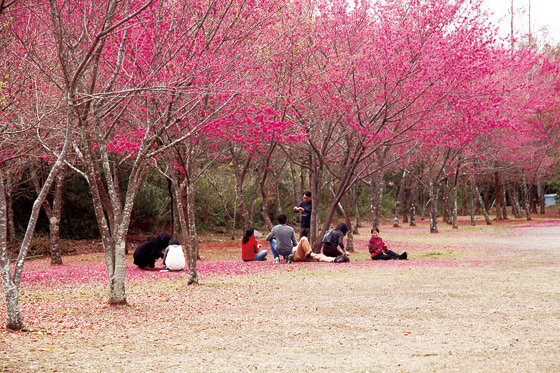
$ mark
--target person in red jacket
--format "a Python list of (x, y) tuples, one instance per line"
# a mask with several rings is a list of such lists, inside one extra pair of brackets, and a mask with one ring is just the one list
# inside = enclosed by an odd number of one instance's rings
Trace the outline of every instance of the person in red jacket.
[(250, 227), (246, 229), (242, 241), (242, 260), (246, 262), (251, 261), (262, 261), (266, 260), (267, 250), (260, 250), (261, 245), (256, 240), (254, 236), (254, 229)]
[(368, 247), (372, 260), (389, 260), (396, 259), (407, 260), (407, 254), (408, 253), (404, 252), (400, 255), (388, 249), (386, 245), (383, 241), (379, 235), (379, 228), (372, 228), (371, 232), (372, 236), (369, 241)]

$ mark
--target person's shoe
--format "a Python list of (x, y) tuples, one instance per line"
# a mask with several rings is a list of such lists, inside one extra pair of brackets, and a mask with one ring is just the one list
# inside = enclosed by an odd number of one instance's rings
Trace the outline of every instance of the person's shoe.
[(289, 255), (288, 255), (286, 259), (286, 263), (289, 264), (293, 262), (293, 255), (291, 254)]
[(338, 256), (337, 256), (335, 260), (336, 263), (341, 263), (349, 261), (346, 254), (342, 254)]
[(274, 258), (273, 263), (274, 264), (279, 264), (280, 263), (280, 259), (277, 257), (278, 258)]
[(405, 260), (409, 259), (407, 257), (407, 252), (403, 252), (399, 257), (400, 260)]

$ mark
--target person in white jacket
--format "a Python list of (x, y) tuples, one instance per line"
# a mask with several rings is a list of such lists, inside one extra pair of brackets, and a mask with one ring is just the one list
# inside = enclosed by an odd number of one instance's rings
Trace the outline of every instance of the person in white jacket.
[(175, 271), (179, 271), (184, 270), (185, 264), (185, 258), (183, 248), (177, 239), (171, 239), (169, 242), (169, 246), (165, 250), (163, 259), (163, 263), (165, 266), (164, 270)]

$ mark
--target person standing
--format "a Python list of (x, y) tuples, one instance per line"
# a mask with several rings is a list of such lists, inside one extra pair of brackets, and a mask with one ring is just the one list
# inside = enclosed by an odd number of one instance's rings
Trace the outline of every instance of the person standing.
[(298, 206), (294, 207), (294, 212), (301, 213), (300, 222), (300, 241), (302, 237), (307, 237), (309, 240), (312, 206), (312, 194), (310, 191), (306, 191), (303, 196), (303, 200)]

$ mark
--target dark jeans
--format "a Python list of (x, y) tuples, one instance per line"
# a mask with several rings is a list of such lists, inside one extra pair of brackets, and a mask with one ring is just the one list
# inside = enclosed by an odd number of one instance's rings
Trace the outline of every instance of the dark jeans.
[(300, 239), (299, 237), (300, 241), (302, 237), (307, 237), (309, 240), (310, 230), (309, 226), (308, 228), (306, 228), (300, 227)]
[(395, 260), (400, 258), (400, 255), (399, 255), (394, 252), (390, 250), (386, 250), (386, 251), (371, 258), (373, 260)]

